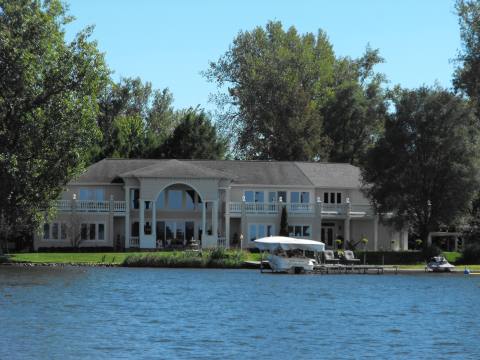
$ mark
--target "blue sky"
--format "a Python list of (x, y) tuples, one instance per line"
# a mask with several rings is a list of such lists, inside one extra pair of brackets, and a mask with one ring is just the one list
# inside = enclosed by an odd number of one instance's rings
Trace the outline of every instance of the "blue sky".
[(326, 31), (337, 55), (356, 57), (361, 55), (367, 43), (378, 49), (387, 62), (376, 68), (387, 76), (391, 86), (399, 84), (405, 87), (417, 87), (424, 84), (431, 85), (436, 81), (446, 87), (450, 87), (454, 65), (451, 60), (455, 57), (460, 47), (458, 24), (453, 0), (300, 0), (293, 1), (273, 0), (245, 0), (237, 1), (205, 0), (201, 1), (185, 0), (166, 1), (154, 0), (66, 0), (76, 21), (67, 28), (69, 37), (87, 25), (96, 25), (93, 38), (98, 41), (100, 50), (105, 52), (107, 61), (114, 74), (114, 78), (139, 76), (144, 81), (150, 81), (154, 88), (169, 87), (175, 98), (175, 107), (179, 108), (198, 105), (213, 110), (215, 105), (209, 102), (209, 94), (216, 91), (215, 86), (207, 82), (199, 73), (208, 67), (209, 61), (218, 59), (228, 48), (239, 31), (265, 25), (270, 20), (280, 20), (285, 27), (294, 26), (301, 32), (316, 32), (320, 28)]

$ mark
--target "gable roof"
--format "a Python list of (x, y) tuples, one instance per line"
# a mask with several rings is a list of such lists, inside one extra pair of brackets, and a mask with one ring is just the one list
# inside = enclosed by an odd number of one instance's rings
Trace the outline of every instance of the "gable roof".
[(76, 183), (111, 183), (116, 179), (125, 177), (192, 178), (203, 178), (230, 179), (232, 184), (245, 185), (260, 185), (314, 187), (345, 188), (357, 188), (361, 187), (360, 169), (349, 164), (304, 162), (276, 161), (211, 160), (179, 160), (171, 159), (167, 160), (149, 159), (104, 159), (88, 167), (86, 172), (77, 179)]
[(168, 160), (156, 161), (154, 164), (149, 166), (119, 174), (119, 177), (156, 178), (205, 178), (234, 179), (232, 175), (222, 171), (203, 166), (199, 164), (188, 161), (181, 161), (174, 159)]

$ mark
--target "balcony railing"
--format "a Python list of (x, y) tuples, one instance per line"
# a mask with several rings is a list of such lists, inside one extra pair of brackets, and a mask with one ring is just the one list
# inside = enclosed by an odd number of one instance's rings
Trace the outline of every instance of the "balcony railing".
[(140, 244), (139, 237), (130, 237), (129, 243), (130, 247), (139, 247)]
[(218, 237), (217, 242), (217, 247), (227, 248), (226, 247), (226, 237)]
[[(316, 204), (312, 203), (254, 203), (244, 202), (245, 212), (248, 215), (275, 215), (280, 213), (283, 206), (285, 206), (289, 215), (292, 216), (311, 216), (315, 214), (315, 208)], [(350, 208), (350, 217), (356, 217), (373, 216), (374, 214), (373, 208), (368, 204), (349, 204), (345, 203), (341, 204), (326, 204), (322, 203), (322, 216), (346, 216)], [(242, 202), (230, 202), (230, 213), (235, 215), (236, 214), (242, 214)]]
[(126, 208), (125, 201), (114, 201), (112, 202), (108, 201), (86, 200), (58, 200), (56, 205), (59, 211), (70, 211), (74, 210), (82, 212), (108, 212), (111, 210), (114, 212), (125, 212)]

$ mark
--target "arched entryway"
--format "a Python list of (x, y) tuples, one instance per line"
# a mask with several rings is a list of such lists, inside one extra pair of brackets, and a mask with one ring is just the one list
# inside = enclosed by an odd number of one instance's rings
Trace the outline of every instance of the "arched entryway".
[(188, 184), (176, 183), (168, 186), (159, 192), (155, 202), (156, 215), (154, 218), (155, 225), (156, 243), (156, 248), (180, 249), (199, 246), (205, 228), (207, 232), (212, 232), (212, 217), (207, 215), (208, 205), (205, 204), (200, 193)]

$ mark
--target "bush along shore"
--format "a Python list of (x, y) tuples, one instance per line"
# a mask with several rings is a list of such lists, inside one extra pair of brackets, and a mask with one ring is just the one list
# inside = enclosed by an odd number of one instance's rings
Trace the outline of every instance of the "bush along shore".
[(135, 254), (127, 256), (121, 266), (132, 267), (150, 267), (195, 268), (243, 268), (246, 260), (248, 259), (247, 253), (243, 251), (230, 251), (219, 248), (219, 249), (204, 251), (190, 251), (158, 252)]

